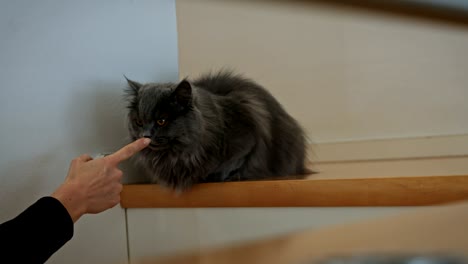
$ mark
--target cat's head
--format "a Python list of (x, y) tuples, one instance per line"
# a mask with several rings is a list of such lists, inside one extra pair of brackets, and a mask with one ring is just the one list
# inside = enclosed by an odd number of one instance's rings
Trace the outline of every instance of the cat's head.
[(149, 148), (154, 151), (160, 151), (169, 149), (176, 150), (179, 148), (183, 148), (192, 143), (196, 140), (201, 129), (200, 115), (196, 110), (194, 106), (194, 99), (192, 86), (187, 80), (183, 80), (179, 84), (169, 83), (153, 83), (143, 84), (127, 79), (129, 87), (126, 91), (128, 103), (128, 128), (130, 135), (133, 140), (143, 137), (151, 138), (151, 143)]

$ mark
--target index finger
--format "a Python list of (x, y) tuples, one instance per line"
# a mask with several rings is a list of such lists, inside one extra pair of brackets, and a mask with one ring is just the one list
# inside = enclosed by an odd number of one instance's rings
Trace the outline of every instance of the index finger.
[(131, 157), (143, 149), (148, 146), (151, 141), (149, 138), (141, 138), (125, 146), (119, 150), (111, 154), (104, 158), (114, 163), (119, 163)]

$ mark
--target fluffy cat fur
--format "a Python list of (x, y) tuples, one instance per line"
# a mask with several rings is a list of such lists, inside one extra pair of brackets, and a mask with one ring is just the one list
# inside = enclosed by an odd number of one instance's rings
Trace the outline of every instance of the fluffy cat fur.
[(303, 130), (268, 91), (253, 81), (229, 72), (224, 71), (216, 74), (208, 74), (192, 81), (185, 79), (178, 83), (151, 83), (143, 84), (127, 79), (129, 87), (126, 91), (128, 103), (128, 130), (133, 141), (144, 136), (152, 139), (150, 146), (136, 155), (135, 160), (145, 169), (151, 182), (179, 190), (184, 190), (197, 183), (249, 180), (275, 179), (287, 177), (302, 178), (309, 173), (305, 166), (306, 152), (306, 142)]

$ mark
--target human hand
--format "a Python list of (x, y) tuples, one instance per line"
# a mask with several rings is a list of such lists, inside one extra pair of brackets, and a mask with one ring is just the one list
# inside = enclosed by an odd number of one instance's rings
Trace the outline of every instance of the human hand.
[(82, 155), (74, 159), (71, 163), (68, 174), (64, 182), (51, 196), (60, 201), (66, 208), (75, 223), (83, 214), (89, 213), (94, 214), (99, 213), (115, 206), (120, 202), (120, 193), (122, 189), (121, 179), (123, 175), (122, 171), (118, 167), (119, 163), (129, 158), (146, 147), (150, 144), (150, 139), (142, 138), (131, 143), (114, 153), (102, 158), (93, 159), (88, 155)]

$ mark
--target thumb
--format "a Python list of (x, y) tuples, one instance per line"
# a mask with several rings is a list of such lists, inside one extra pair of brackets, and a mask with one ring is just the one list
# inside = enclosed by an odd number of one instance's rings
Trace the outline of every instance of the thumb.
[(81, 155), (75, 159), (78, 160), (80, 162), (86, 162), (92, 160), (92, 157), (87, 154), (82, 154), (84, 155)]

